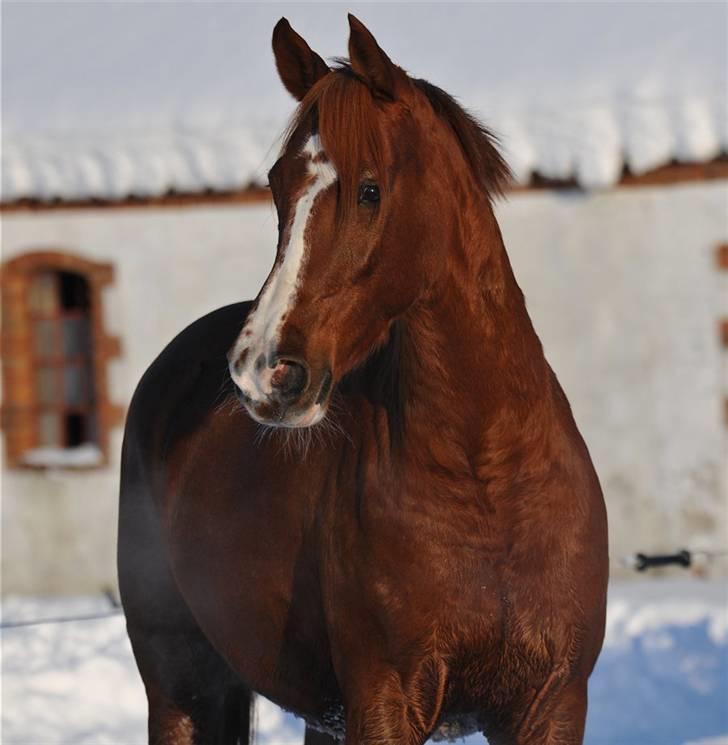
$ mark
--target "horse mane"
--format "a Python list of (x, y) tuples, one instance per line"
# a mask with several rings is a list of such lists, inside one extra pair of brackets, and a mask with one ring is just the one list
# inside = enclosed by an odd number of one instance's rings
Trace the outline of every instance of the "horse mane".
[(341, 392), (356, 391), (362, 394), (373, 404), (382, 406), (386, 411), (389, 430), (389, 445), (394, 451), (404, 443), (405, 425), (404, 406), (406, 394), (402, 358), (405, 352), (404, 348), (406, 341), (406, 323), (402, 320), (396, 320), (391, 327), (386, 341), (369, 355), (362, 365), (348, 373), (339, 383)]
[[(338, 170), (343, 207), (356, 205), (361, 174), (366, 167), (372, 167), (381, 173), (383, 164), (383, 139), (378, 112), (378, 105), (365, 82), (356, 74), (347, 60), (337, 59), (331, 75), (325, 75), (308, 92), (294, 115), (284, 136), (284, 150), (304, 122), (318, 132), (325, 150)], [(466, 161), (483, 193), (490, 199), (501, 196), (511, 178), (511, 171), (499, 150), (497, 137), (444, 90), (422, 79), (409, 78), (414, 87), (424, 95), (435, 113), (454, 133)]]
[(456, 136), (466, 160), (480, 186), (489, 198), (502, 196), (506, 188), (512, 179), (512, 172), (499, 150), (499, 141), (496, 135), (445, 91), (423, 79), (411, 79), (416, 88), (426, 96), (436, 114), (449, 124)]

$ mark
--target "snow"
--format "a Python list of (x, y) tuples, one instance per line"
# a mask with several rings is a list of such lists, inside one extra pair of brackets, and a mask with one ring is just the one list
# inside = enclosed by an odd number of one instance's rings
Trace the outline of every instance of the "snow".
[(526, 182), (534, 170), (549, 178), (575, 178), (586, 188), (606, 187), (617, 181), (625, 164), (638, 174), (672, 160), (707, 161), (728, 150), (727, 82), (728, 6), (724, 3), (477, 3), (421, 5), (402, 4), (210, 3), (63, 3), (6, 3), (2, 21), (3, 65), (2, 200), (9, 201), (25, 197), (74, 199), (234, 189), (262, 181), (293, 105), (277, 78), (270, 48), (271, 31), (278, 18), (285, 14), (315, 49), (328, 58), (346, 54), (347, 9), (361, 17), (396, 63), (455, 94), (500, 133), (504, 148), (518, 180)]
[[(586, 745), (728, 745), (728, 590), (724, 583), (695, 580), (644, 580), (611, 584), (605, 647), (591, 682)], [(145, 742), (146, 699), (131, 654), (122, 617), (2, 630), (2, 741), (4, 745), (140, 745)], [(104, 598), (34, 599), (8, 597), (3, 604), (3, 622), (91, 614), (109, 609)], [(262, 699), (258, 707), (258, 745), (301, 745), (303, 725)], [(469, 745), (483, 740), (474, 736), (464, 741)]]
[(55, 468), (63, 468), (86, 467), (99, 465), (103, 460), (103, 454), (96, 445), (86, 443), (75, 447), (66, 448), (44, 447), (36, 448), (25, 452), (22, 459), (25, 464), (38, 467)]

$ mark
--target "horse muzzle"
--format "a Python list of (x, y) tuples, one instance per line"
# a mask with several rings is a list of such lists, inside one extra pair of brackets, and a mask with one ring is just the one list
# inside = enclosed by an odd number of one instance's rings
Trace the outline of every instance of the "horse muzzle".
[(310, 367), (304, 359), (280, 355), (259, 355), (251, 366), (245, 353), (235, 361), (230, 361), (230, 374), (237, 388), (238, 397), (254, 420), (266, 425), (294, 428), (313, 426), (323, 419), (326, 413), (331, 384), (331, 372), (327, 369), (317, 375), (312, 374)]

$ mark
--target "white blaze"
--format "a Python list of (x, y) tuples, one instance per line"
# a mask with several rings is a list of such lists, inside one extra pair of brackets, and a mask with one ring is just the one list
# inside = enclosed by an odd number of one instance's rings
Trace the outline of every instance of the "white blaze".
[[(230, 373), (237, 386), (255, 400), (271, 394), (270, 378), (272, 371), (266, 365), (258, 371), (254, 370), (256, 361), (262, 355), (267, 359), (268, 352), (278, 347), (279, 333), (284, 320), (295, 303), (307, 254), (307, 247), (305, 239), (307, 226), (316, 198), (337, 179), (337, 174), (332, 164), (321, 157), (322, 153), (319, 137), (313, 134), (300, 152), (307, 160), (307, 171), (314, 178), (297, 202), (288, 234), (288, 242), (282, 250), (283, 260), (275, 269), (265, 286), (255, 310), (249, 317), (237, 340), (230, 356)], [(236, 371), (235, 362), (247, 348), (247, 355), (241, 370)]]

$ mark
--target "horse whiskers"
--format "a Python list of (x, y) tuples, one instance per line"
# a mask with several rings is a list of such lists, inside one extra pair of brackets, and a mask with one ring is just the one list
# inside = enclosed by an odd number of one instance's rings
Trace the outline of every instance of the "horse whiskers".
[(306, 428), (288, 428), (260, 424), (254, 437), (255, 446), (261, 446), (267, 441), (278, 438), (279, 453), (287, 460), (295, 458), (305, 460), (313, 447), (324, 448), (334, 445), (338, 437), (344, 437), (352, 446), (354, 441), (338, 419), (337, 414), (343, 413), (343, 409), (337, 405), (329, 406), (330, 410), (324, 418), (316, 424)]
[(229, 406), (228, 416), (230, 416), (236, 412), (243, 408), (235, 394), (235, 387), (233, 381), (229, 376), (225, 376), (222, 380), (216, 395), (212, 403), (213, 412), (216, 414), (221, 413)]
[(329, 402), (327, 414), (319, 424), (324, 431), (334, 436), (338, 435), (343, 436), (353, 447), (354, 443), (352, 437), (344, 426), (341, 420), (349, 414), (348, 410), (343, 404), (340, 398), (338, 391), (335, 391)]
[(266, 440), (271, 438), (273, 433), (276, 428), (261, 424), (258, 428), (254, 437), (254, 444), (258, 446), (262, 445)]
[(229, 404), (232, 396), (226, 396), (221, 392), (216, 398), (213, 407), (213, 412), (217, 414), (218, 413), (223, 411)]
[(220, 414), (225, 412), (225, 409), (229, 407), (230, 411), (228, 413), (229, 416), (237, 410), (236, 403), (238, 403), (236, 398), (233, 394), (229, 394), (224, 398), (215, 404), (213, 411), (216, 414)]
[[(346, 430), (336, 416), (327, 416), (317, 425), (316, 434), (321, 436), (322, 440), (325, 435), (329, 435), (334, 439), (338, 436), (342, 436), (353, 446), (354, 442), (351, 436)], [(335, 410), (331, 414), (337, 414), (341, 412)]]
[(297, 455), (302, 460), (306, 460), (313, 441), (314, 436), (313, 431), (314, 427), (309, 427), (305, 428), (289, 428), (284, 430), (283, 446), (284, 452), (284, 456), (292, 458)]

